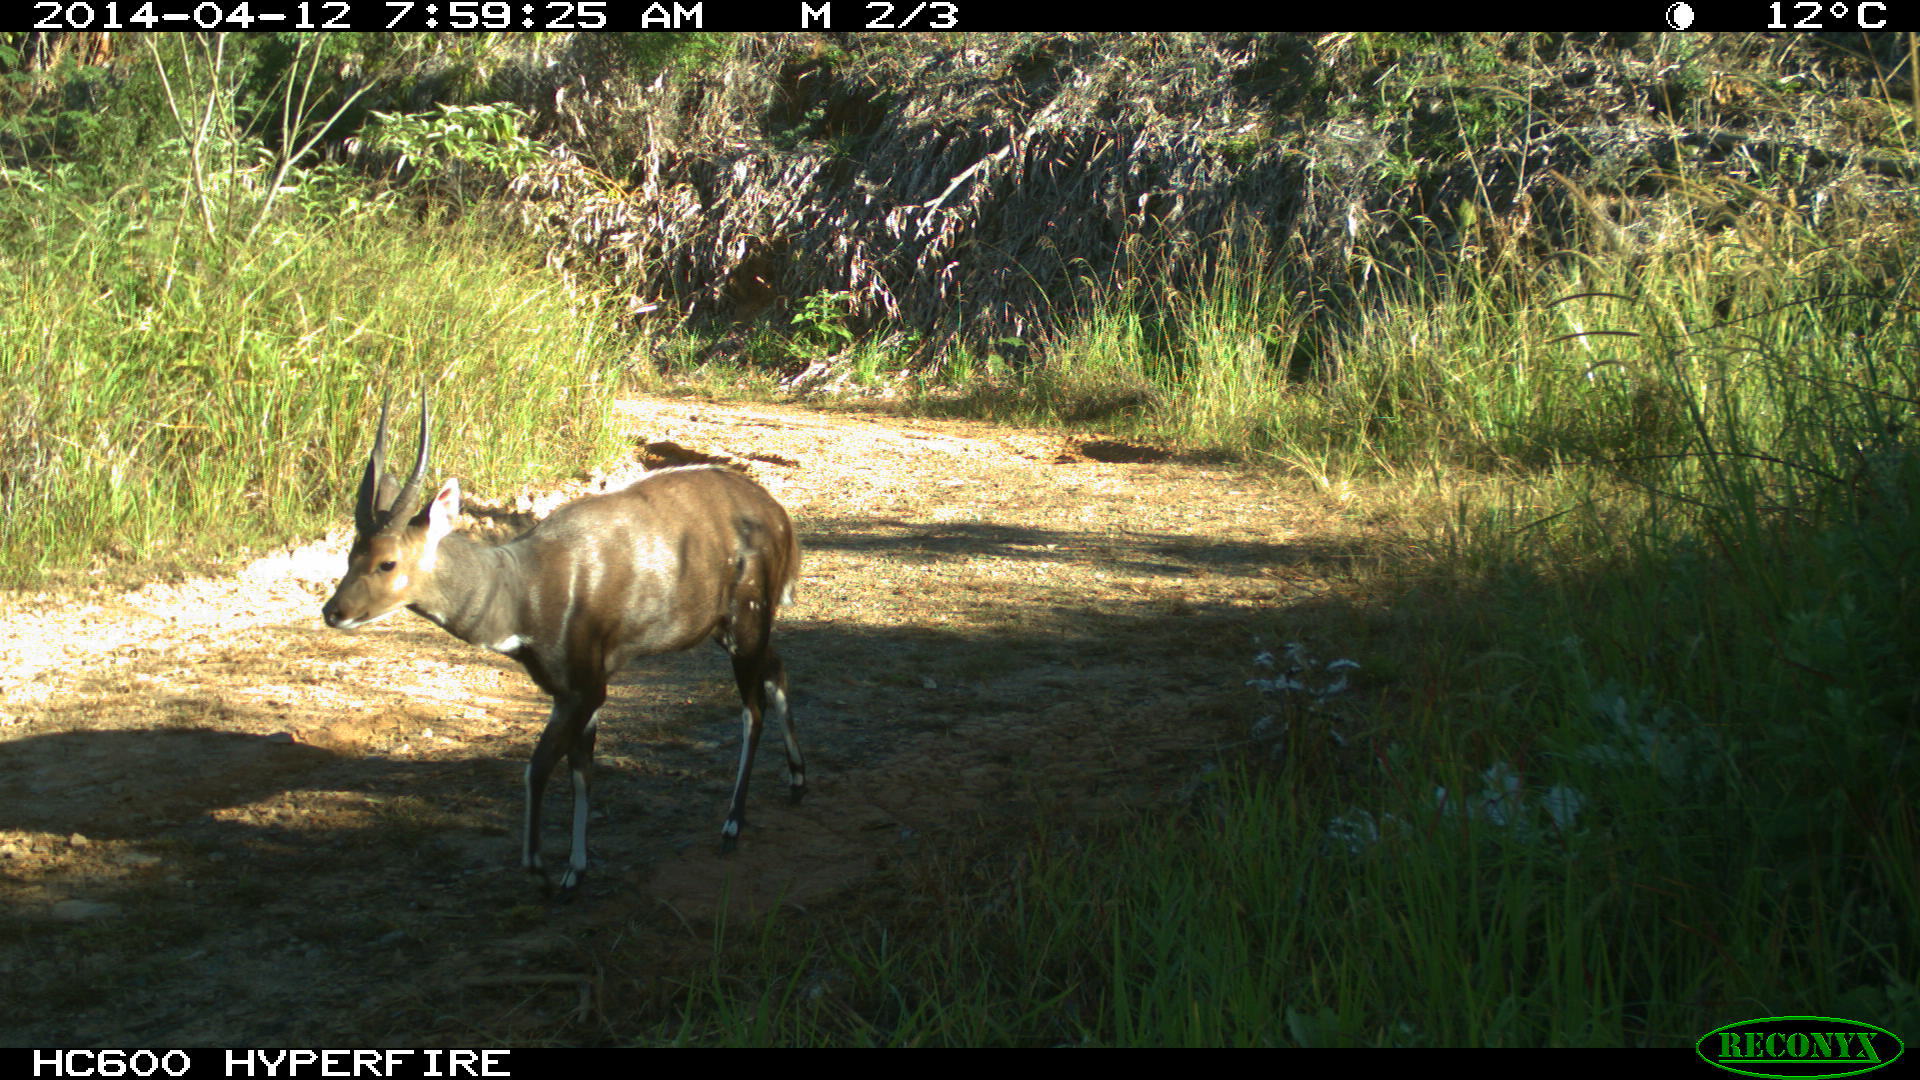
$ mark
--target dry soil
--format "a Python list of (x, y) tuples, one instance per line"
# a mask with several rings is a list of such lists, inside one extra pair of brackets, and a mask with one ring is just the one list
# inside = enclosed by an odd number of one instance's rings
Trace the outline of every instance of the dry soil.
[[(1247, 732), (1249, 659), (1291, 606), (1322, 592), (1345, 547), (1338, 518), (1311, 494), (1275, 478), (1104, 438), (783, 406), (653, 400), (622, 403), (633, 461), (532, 501), (534, 513), (662, 464), (716, 460), (745, 469), (790, 508), (806, 549), (801, 589), (777, 628), (809, 763), (808, 801), (787, 806), (777, 737), (763, 745), (748, 827), (733, 855), (716, 846), (740, 733), (726, 658), (714, 647), (640, 662), (618, 682), (603, 716), (588, 883), (573, 903), (552, 905), (516, 866), (522, 768), (546, 713), (545, 700), (514, 663), (405, 614), (350, 633), (326, 629), (318, 610), (344, 563), (346, 533), (253, 562), (230, 577), (83, 596), (12, 596), (0, 619), (0, 899), (11, 926), (0, 939), (0, 1043), (19, 1046), (285, 1046), (619, 1039), (595, 1024), (606, 950), (658, 959), (661, 979), (699, 956), (717, 915), (787, 906), (801, 919), (900, 861), (927, 857), (995, 825), (1165, 808), (1206, 756)], [(547, 852), (564, 858), (569, 809), (561, 782), (548, 809)]]

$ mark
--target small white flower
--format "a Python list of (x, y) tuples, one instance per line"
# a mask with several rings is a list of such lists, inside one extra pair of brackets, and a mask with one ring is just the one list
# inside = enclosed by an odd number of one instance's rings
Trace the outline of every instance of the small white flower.
[(1328, 837), (1346, 848), (1350, 854), (1360, 854), (1367, 847), (1379, 841), (1380, 833), (1378, 823), (1370, 812), (1363, 810), (1352, 810), (1331, 820), (1327, 828)]
[(1571, 828), (1587, 801), (1579, 792), (1563, 785), (1556, 784), (1547, 791), (1542, 799), (1542, 805), (1556, 826), (1562, 830)]

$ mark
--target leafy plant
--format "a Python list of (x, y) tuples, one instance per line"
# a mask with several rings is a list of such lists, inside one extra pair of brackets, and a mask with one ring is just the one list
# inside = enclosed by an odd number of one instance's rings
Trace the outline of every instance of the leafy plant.
[(532, 119), (523, 109), (509, 103), (468, 105), (439, 104), (429, 112), (410, 114), (374, 113), (363, 137), (368, 148), (395, 156), (394, 171), (410, 170), (419, 181), (447, 189), (457, 203), (474, 197), (466, 188), (468, 175), (479, 173), (491, 180), (523, 174), (545, 159), (546, 151), (522, 133), (522, 126)]

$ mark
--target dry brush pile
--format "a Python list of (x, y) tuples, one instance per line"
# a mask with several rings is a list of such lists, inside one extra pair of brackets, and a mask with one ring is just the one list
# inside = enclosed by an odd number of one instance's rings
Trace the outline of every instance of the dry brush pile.
[[(982, 345), (1033, 338), (1097, 282), (1144, 272), (1168, 273), (1170, 286), (1205, 270), (1211, 239), (1252, 228), (1290, 281), (1311, 292), (1352, 292), (1381, 264), (1430, 266), (1468, 254), (1555, 251), (1583, 228), (1631, 245), (1670, 242), (1698, 227), (1699, 180), (1727, 180), (1721, 201), (1786, 197), (1809, 209), (1896, 195), (1905, 182), (1901, 155), (1885, 150), (1902, 61), (1829, 42), (1738, 39), (1686, 54), (1675, 41), (1632, 36), (1456, 35), (1427, 42), (1381, 35), (1043, 35), (867, 37), (755, 36), (720, 61), (642, 80), (625, 77), (619, 44), (583, 35), (523, 71), (521, 97), (558, 153), (513, 189), (569, 265), (603, 274), (642, 311), (735, 324), (789, 320), (805, 297), (846, 293), (852, 329)], [(1683, 185), (1692, 193), (1684, 213), (1660, 205)], [(1791, 190), (1766, 189), (1792, 160)]]

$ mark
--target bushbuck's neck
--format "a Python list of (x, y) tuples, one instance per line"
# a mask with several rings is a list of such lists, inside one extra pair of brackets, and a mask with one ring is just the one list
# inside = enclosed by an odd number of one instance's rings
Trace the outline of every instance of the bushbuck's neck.
[(516, 634), (519, 599), (524, 596), (523, 568), (511, 545), (496, 546), (457, 532), (444, 537), (437, 550), (437, 562), (419, 596), (408, 606), (464, 641), (491, 646)]

